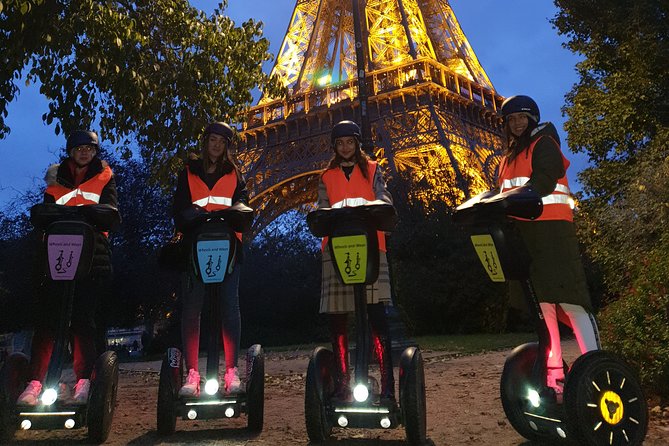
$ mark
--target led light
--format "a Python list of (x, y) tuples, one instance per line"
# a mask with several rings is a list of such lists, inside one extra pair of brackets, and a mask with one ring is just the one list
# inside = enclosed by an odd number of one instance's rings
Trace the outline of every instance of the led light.
[(339, 417), (337, 422), (340, 427), (347, 427), (348, 423), (348, 420), (346, 416), (343, 415)]
[(539, 394), (536, 390), (532, 389), (529, 389), (527, 397), (533, 407), (538, 408), (540, 405), (540, 398)]
[(219, 388), (219, 384), (217, 380), (215, 379), (211, 379), (207, 381), (205, 385), (205, 392), (209, 395), (213, 395), (217, 393)]
[(356, 385), (353, 391), (354, 399), (359, 402), (363, 402), (366, 401), (369, 395), (369, 392), (366, 386), (362, 384), (357, 384), (359, 385)]
[(188, 419), (193, 420), (197, 418), (197, 412), (194, 410), (192, 409), (188, 411), (187, 415)]
[(64, 424), (64, 427), (67, 429), (72, 429), (75, 425), (75, 421), (72, 419), (67, 419)]
[(43, 404), (46, 405), (50, 405), (54, 403), (56, 401), (57, 397), (57, 392), (54, 388), (49, 388), (44, 391), (41, 398)]
[(389, 418), (388, 417), (384, 417), (380, 420), (380, 424), (382, 428), (386, 429), (390, 427), (391, 426), (391, 422)]
[(226, 417), (230, 418), (234, 416), (235, 415), (235, 411), (233, 407), (229, 407), (227, 408), (226, 408), (224, 413)]
[(28, 430), (31, 428), (32, 424), (30, 420), (26, 419), (21, 422), (20, 426), (22, 430)]
[(557, 434), (562, 438), (565, 439), (567, 436), (565, 431), (559, 427), (557, 427), (556, 430)]

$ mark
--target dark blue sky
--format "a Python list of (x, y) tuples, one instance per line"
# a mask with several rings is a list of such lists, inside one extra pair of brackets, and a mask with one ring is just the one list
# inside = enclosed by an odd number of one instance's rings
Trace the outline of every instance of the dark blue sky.
[[(564, 96), (577, 80), (574, 66), (579, 59), (561, 46), (562, 40), (548, 21), (557, 13), (551, 0), (451, 0), (451, 4), (464, 32), (497, 91), (504, 96), (526, 94), (535, 98), (541, 108), (542, 120), (554, 122), (560, 131), (563, 142), (567, 136), (562, 130), (563, 120), (560, 110), (564, 103)], [(55, 125), (48, 126), (41, 121), (41, 116), (47, 109), (47, 102), (40, 96), (37, 85), (22, 86), (20, 95), (10, 106), (7, 121), (12, 131), (6, 139), (0, 141), (0, 153), (3, 159), (0, 171), (0, 208), (4, 207), (17, 194), (36, 185), (41, 185), (43, 175), (48, 165), (57, 161), (65, 139), (54, 134)], [(239, 23), (251, 17), (264, 22), (265, 36), (271, 41), (271, 52), (276, 53), (282, 43), (296, 0), (230, 0), (226, 13)], [(573, 189), (579, 190), (575, 174), (586, 166), (587, 158), (565, 151), (572, 164), (569, 174)], [(211, 13), (217, 1), (190, 1), (195, 6)]]

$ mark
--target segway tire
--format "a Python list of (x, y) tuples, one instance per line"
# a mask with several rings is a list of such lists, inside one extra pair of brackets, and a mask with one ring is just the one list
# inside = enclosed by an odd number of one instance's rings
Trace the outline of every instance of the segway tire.
[(334, 391), (334, 382), (332, 377), (334, 364), (334, 357), (332, 352), (322, 347), (316, 347), (308, 365), (305, 390), (305, 421), (308, 436), (311, 442), (320, 443), (328, 439), (331, 435), (333, 426), (327, 416), (326, 407)]
[(25, 354), (17, 352), (8, 356), (0, 372), (0, 443), (4, 444), (12, 440), (16, 431), (17, 421), (15, 413), (16, 401), (27, 381), (29, 364), (29, 359)]
[(170, 435), (175, 432), (177, 415), (175, 402), (178, 398), (178, 393), (183, 381), (183, 370), (181, 354), (179, 350), (175, 348), (170, 348), (163, 358), (160, 373), (157, 406), (157, 431), (159, 435)]
[(538, 343), (533, 342), (521, 345), (515, 348), (505, 362), (500, 383), (500, 395), (503, 408), (507, 418), (514, 429), (521, 435), (528, 440), (541, 443), (554, 440), (554, 436), (536, 431), (531, 428), (524, 414), (525, 401), (523, 395), (519, 394), (520, 389), (526, 389), (530, 383), (533, 369), (538, 353)]
[(410, 347), (405, 349), (400, 360), (400, 406), (402, 413), (406, 434), (407, 442), (411, 445), (417, 446), (426, 444), (426, 407), (424, 371), (422, 355), (419, 349), (415, 347)]
[(257, 433), (261, 432), (263, 428), (264, 416), (264, 353), (262, 347), (258, 344), (254, 344), (247, 352), (247, 391), (247, 429), (252, 432)]
[(119, 367), (116, 353), (111, 351), (106, 351), (96, 360), (91, 378), (91, 392), (89, 397), (87, 415), (88, 433), (88, 437), (90, 441), (97, 444), (105, 442), (109, 435), (116, 403), (118, 384)]
[(565, 382), (564, 398), (567, 426), (570, 434), (579, 444), (600, 445), (641, 445), (647, 433), (648, 423), (648, 409), (646, 400), (635, 372), (619, 357), (609, 352), (601, 351), (591, 351), (581, 356), (574, 362)]

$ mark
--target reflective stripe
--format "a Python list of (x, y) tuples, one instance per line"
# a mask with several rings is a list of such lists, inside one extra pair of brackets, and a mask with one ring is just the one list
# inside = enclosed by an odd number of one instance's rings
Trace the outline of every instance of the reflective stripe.
[(193, 201), (193, 204), (203, 207), (205, 207), (209, 204), (214, 204), (228, 206), (228, 207), (232, 205), (232, 199), (228, 197), (216, 196), (208, 196), (201, 199)]
[(369, 203), (369, 201), (363, 198), (347, 198), (331, 205), (331, 208), (356, 207), (365, 205)]
[[(503, 180), (501, 188), (501, 191), (515, 187), (519, 187), (524, 185), (529, 181), (529, 177), (515, 177), (515, 178)], [(557, 183), (554, 192), (559, 192), (565, 194), (570, 194), (570, 190), (567, 186)]]
[[(56, 204), (63, 205), (67, 204), (70, 200), (74, 198), (78, 195), (82, 196), (85, 200), (91, 201), (98, 204), (100, 200), (100, 195), (92, 192), (81, 191), (79, 188), (77, 188), (65, 194), (56, 200)], [(83, 205), (82, 203), (78, 205)]]
[(542, 201), (544, 205), (553, 204), (565, 204), (570, 205), (570, 198), (568, 195), (560, 194), (551, 194), (553, 195), (549, 195), (542, 198)]

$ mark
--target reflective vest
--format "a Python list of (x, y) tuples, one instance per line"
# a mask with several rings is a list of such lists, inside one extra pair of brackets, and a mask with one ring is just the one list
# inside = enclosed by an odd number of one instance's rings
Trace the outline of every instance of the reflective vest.
[(101, 172), (88, 180), (82, 183), (76, 188), (72, 189), (59, 184), (54, 184), (47, 187), (45, 193), (54, 197), (56, 204), (70, 206), (78, 206), (98, 204), (103, 190), (110, 180), (113, 174), (110, 167), (106, 165)]
[[(368, 161), (368, 176), (366, 179), (356, 163), (348, 180), (346, 176), (341, 168), (328, 169), (322, 176), (322, 181), (326, 187), (327, 193), (331, 208), (337, 208), (361, 206), (375, 200), (376, 198), (373, 188), (373, 181), (377, 166), (377, 163), (373, 161)], [(377, 235), (379, 248), (382, 252), (386, 252), (385, 232), (377, 231)], [(327, 245), (328, 239), (326, 236), (322, 243), (322, 250)]]
[[(511, 163), (508, 163), (508, 157), (505, 157), (500, 164), (499, 169), (498, 181), (500, 188), (500, 192), (508, 191), (524, 185), (528, 182), (532, 172), (532, 163), (533, 151), (540, 137), (531, 143), (527, 150), (527, 155), (523, 152), (515, 157)], [(573, 214), (572, 207), (573, 201), (570, 197), (570, 191), (566, 174), (558, 180), (555, 189), (549, 195), (542, 197), (543, 207), (543, 213), (534, 221), (543, 220), (560, 220), (573, 221)], [(569, 162), (560, 151), (565, 172), (571, 163)], [(553, 140), (558, 147), (559, 150), (559, 144)]]
[[(233, 205), (232, 200), (237, 184), (237, 176), (234, 170), (220, 178), (211, 190), (204, 181), (198, 175), (191, 172), (188, 166), (186, 168), (191, 200), (192, 204), (202, 207), (209, 212), (228, 208)], [(237, 238), (242, 241), (242, 233), (236, 233)]]

